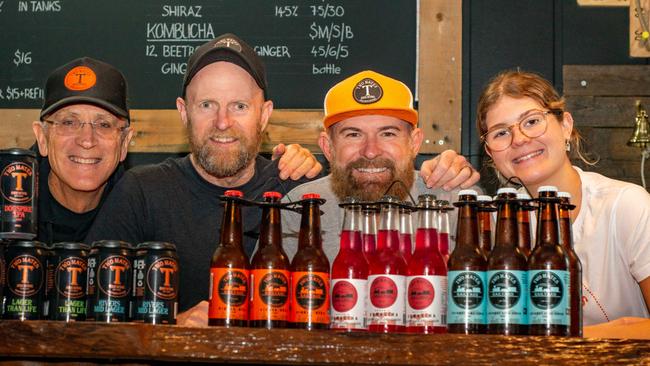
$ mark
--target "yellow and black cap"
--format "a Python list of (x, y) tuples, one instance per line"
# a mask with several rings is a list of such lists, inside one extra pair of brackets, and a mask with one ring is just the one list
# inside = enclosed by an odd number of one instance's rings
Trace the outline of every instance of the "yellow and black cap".
[(118, 116), (126, 118), (130, 122), (129, 110), (127, 102), (127, 83), (125, 77), (118, 69), (107, 63), (88, 57), (82, 57), (69, 62), (53, 71), (48, 77), (45, 87), (45, 96), (40, 115), (41, 120), (46, 116), (67, 105), (83, 103), (87, 103), (99, 106)]
[(210, 64), (221, 61), (229, 62), (239, 66), (249, 73), (259, 87), (263, 90), (265, 99), (268, 99), (267, 92), (268, 86), (266, 76), (266, 72), (264, 64), (252, 47), (235, 35), (231, 33), (225, 33), (197, 48), (189, 59), (183, 83), (182, 95), (185, 96), (187, 86), (195, 75), (204, 67)]

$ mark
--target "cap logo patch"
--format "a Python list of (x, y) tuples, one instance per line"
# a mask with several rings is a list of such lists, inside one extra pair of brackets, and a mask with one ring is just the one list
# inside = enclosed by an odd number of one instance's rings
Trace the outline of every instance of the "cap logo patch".
[(357, 83), (353, 90), (353, 96), (354, 100), (361, 104), (369, 104), (374, 103), (378, 101), (382, 98), (383, 94), (383, 90), (381, 86), (374, 80), (370, 78), (365, 78)]
[(97, 79), (96, 75), (94, 71), (88, 67), (84, 66), (77, 66), (70, 70), (66, 75), (64, 79), (64, 86), (70, 90), (77, 91), (81, 91), (86, 90), (92, 87), (96, 84)]
[(236, 40), (232, 38), (229, 37), (218, 40), (214, 45), (214, 48), (223, 47), (232, 49), (236, 51), (236, 52), (240, 52), (242, 51), (242, 47), (240, 43)]

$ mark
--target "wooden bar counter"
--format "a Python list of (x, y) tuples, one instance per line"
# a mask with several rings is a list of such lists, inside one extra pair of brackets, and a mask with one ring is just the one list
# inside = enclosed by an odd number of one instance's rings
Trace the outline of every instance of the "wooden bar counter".
[(650, 343), (646, 340), (607, 340), (601, 339), (517, 336), (513, 337), (483, 335), (471, 336), (450, 335), (411, 335), (347, 334), (330, 331), (309, 331), (285, 329), (270, 330), (246, 328), (196, 328), (128, 323), (108, 324), (88, 322), (70, 323), (47, 321), (0, 321), (0, 364), (40, 364), (44, 363), (77, 364), (109, 363), (116, 364), (187, 363), (191, 362), (236, 363), (365, 365), (370, 364), (486, 364), (515, 365), (538, 364), (542, 365), (607, 364), (650, 364)]

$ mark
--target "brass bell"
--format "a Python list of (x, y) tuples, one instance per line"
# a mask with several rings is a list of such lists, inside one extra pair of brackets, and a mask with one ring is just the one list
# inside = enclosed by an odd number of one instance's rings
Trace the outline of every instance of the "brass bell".
[(645, 109), (641, 105), (641, 103), (638, 99), (636, 102), (636, 109), (637, 109), (635, 121), (635, 128), (632, 137), (628, 140), (627, 144), (628, 146), (637, 147), (643, 149), (650, 145), (650, 129), (648, 119), (648, 115)]

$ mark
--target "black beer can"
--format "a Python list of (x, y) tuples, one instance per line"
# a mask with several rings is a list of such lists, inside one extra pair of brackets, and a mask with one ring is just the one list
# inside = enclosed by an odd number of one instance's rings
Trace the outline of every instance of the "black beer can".
[(132, 265), (132, 245), (126, 242), (115, 240), (102, 240), (93, 243), (88, 260), (87, 289), (87, 320), (93, 320), (103, 322), (125, 322), (131, 319), (131, 290), (133, 272)]
[(6, 279), (4, 319), (35, 320), (42, 319), (44, 311), (44, 299), (46, 288), (46, 275), (47, 271), (45, 253), (46, 247), (43, 243), (35, 241), (10, 241), (7, 246), (5, 255), (6, 263)]
[(87, 264), (90, 247), (86, 244), (70, 242), (54, 243), (50, 261), (52, 263), (53, 271), (52, 288), (48, 291), (49, 314), (49, 319), (53, 320), (68, 321), (82, 321), (86, 319), (86, 306)]
[(48, 319), (49, 312), (50, 308), (50, 298), (54, 284), (54, 254), (53, 247), (47, 245), (44, 250), (45, 261), (46, 267), (46, 275), (44, 299), (44, 303), (43, 310), (44, 310), (43, 319)]
[(36, 155), (33, 151), (17, 148), (0, 150), (0, 183), (1, 213), (0, 238), (30, 240), (36, 237), (37, 231), (38, 165)]
[(5, 253), (5, 249), (6, 243), (0, 239), (0, 315), (1, 317), (3, 312), (4, 306), (4, 296), (6, 283), (6, 268)]
[(145, 242), (138, 245), (136, 249), (136, 256), (134, 262), (134, 284), (135, 312), (135, 321), (156, 324), (176, 324), (176, 320), (178, 305), (179, 267), (175, 244), (164, 242)]

